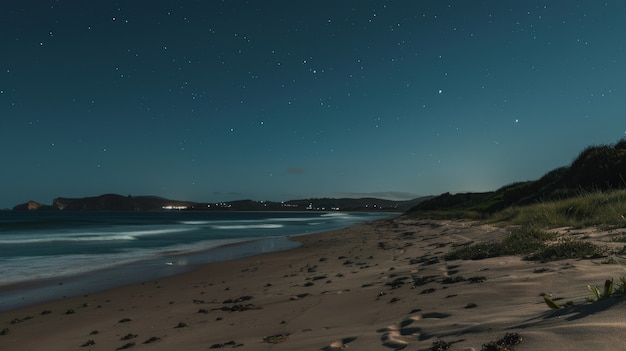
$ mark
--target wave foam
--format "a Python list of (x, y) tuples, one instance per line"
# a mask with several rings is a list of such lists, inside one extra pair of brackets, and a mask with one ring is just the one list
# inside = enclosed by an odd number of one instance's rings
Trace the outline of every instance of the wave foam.
[(4, 239), (0, 240), (0, 245), (31, 244), (53, 243), (68, 242), (108, 241), (126, 241), (135, 240), (139, 237), (145, 236), (160, 235), (190, 231), (195, 229), (193, 228), (169, 228), (167, 229), (141, 230), (136, 230), (113, 232), (86, 232), (82, 233), (54, 234), (41, 237), (16, 237), (9, 239)]
[(282, 228), (285, 226), (281, 224), (252, 224), (248, 225), (215, 225), (210, 228), (223, 230), (246, 229), (273, 229)]

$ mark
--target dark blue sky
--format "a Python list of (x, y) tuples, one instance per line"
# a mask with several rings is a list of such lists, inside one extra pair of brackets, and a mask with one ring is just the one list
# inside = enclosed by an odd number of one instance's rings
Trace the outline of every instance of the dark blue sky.
[(554, 168), (568, 164), (586, 145), (613, 143), (626, 136), (626, 4), (622, 1), (279, 1), (58, 1), (3, 2), (0, 6), (0, 152), (1, 161), (0, 208), (31, 200), (50, 203), (55, 196), (78, 197), (108, 193), (158, 195), (177, 199), (215, 201), (239, 199), (280, 200), (309, 197), (374, 195), (400, 198), (449, 192), (492, 190), (515, 181), (535, 179)]

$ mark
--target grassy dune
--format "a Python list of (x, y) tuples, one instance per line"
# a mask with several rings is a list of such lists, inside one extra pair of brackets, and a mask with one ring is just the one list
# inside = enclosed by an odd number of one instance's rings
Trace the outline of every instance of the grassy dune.
[[(549, 172), (538, 180), (510, 184), (492, 192), (455, 194), (446, 193), (420, 204), (407, 213), (408, 217), (439, 219), (472, 219), (477, 223), (513, 227), (509, 235), (499, 241), (479, 243), (458, 247), (445, 255), (445, 260), (460, 259), (479, 259), (510, 255), (520, 255), (529, 260), (550, 261), (572, 258), (578, 259), (606, 257), (625, 253), (626, 249), (616, 250), (564, 234), (557, 234), (553, 229), (563, 227), (576, 229), (594, 227), (601, 230), (608, 230), (626, 227), (626, 139), (613, 145), (593, 146), (584, 149), (569, 166), (561, 167)], [(626, 242), (626, 235), (614, 240)]]
[(539, 202), (531, 205), (521, 206), (511, 206), (490, 216), (485, 222), (495, 224), (529, 225), (534, 227), (551, 228), (567, 226), (577, 228), (596, 226), (609, 228), (626, 226), (626, 190), (607, 191), (582, 192), (577, 196), (561, 200)]

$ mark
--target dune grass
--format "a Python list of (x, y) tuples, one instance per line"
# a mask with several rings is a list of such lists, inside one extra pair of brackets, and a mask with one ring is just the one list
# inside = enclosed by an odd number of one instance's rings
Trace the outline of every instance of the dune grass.
[(542, 249), (548, 241), (556, 239), (556, 234), (549, 233), (528, 227), (524, 227), (513, 230), (506, 238), (499, 242), (481, 243), (458, 247), (443, 256), (445, 260), (464, 259), (476, 260), (480, 259), (510, 255), (527, 255)]
[(502, 240), (498, 242), (481, 243), (458, 247), (444, 255), (445, 260), (465, 259), (466, 260), (476, 260), (495, 257), (514, 255), (522, 255), (526, 260), (546, 262), (571, 258), (587, 259), (592, 258), (606, 257), (607, 251), (604, 247), (582, 240), (576, 240), (554, 233), (553, 233), (526, 226), (512, 230), (509, 235)]
[(543, 228), (568, 227), (578, 228), (596, 226), (607, 228), (626, 226), (626, 190), (582, 192), (577, 196), (561, 200), (541, 202), (525, 206), (514, 206), (495, 213), (484, 222), (492, 224), (502, 224), (531, 226)]
[(626, 227), (626, 190), (583, 192), (578, 196), (556, 201), (548, 201), (525, 206), (510, 207), (494, 214), (481, 223), (500, 225), (514, 225), (519, 227), (511, 231), (508, 236), (499, 241), (469, 245), (456, 248), (444, 255), (444, 259), (448, 260), (461, 259), (470, 259), (474, 260), (509, 255), (521, 255), (528, 260), (545, 262), (571, 258), (576, 259), (584, 259), (604, 257), (609, 253), (606, 248), (584, 240), (573, 239), (565, 235), (558, 235), (545, 230), (560, 227), (570, 227), (579, 228), (596, 226), (604, 229)]

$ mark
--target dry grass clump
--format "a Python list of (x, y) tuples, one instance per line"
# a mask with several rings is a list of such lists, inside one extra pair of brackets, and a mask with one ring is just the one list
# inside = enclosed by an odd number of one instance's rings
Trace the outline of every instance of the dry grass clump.
[(481, 243), (458, 247), (444, 255), (445, 260), (465, 259), (466, 260), (476, 260), (494, 257), (517, 255), (524, 255), (526, 260), (547, 262), (571, 258), (585, 259), (603, 257), (607, 255), (607, 249), (601, 246), (582, 240), (573, 240), (557, 234), (544, 231), (529, 226), (525, 226), (514, 230), (505, 238), (501, 241), (497, 242)]
[(496, 213), (487, 220), (488, 223), (496, 224), (498, 223), (518, 225), (531, 225), (546, 228), (565, 226), (580, 228), (593, 226), (614, 227), (621, 227), (626, 226), (626, 190), (582, 192), (577, 196), (561, 200), (541, 202), (531, 205), (510, 207)]

